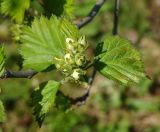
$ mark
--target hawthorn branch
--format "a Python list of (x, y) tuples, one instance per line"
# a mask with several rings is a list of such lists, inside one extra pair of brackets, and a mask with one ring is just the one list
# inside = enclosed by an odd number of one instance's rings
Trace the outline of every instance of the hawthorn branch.
[(115, 4), (114, 13), (114, 18), (113, 29), (113, 33), (112, 31), (113, 35), (117, 35), (118, 33), (118, 26), (119, 14), (120, 0), (115, 0)]
[[(89, 96), (91, 87), (95, 77), (96, 73), (96, 68), (95, 70), (94, 68), (91, 76), (88, 82), (89, 87), (86, 93), (81, 96), (82, 97), (77, 97), (76, 99), (72, 99), (72, 104), (77, 105), (83, 105), (86, 101)], [(115, 0), (114, 14), (113, 29), (113, 35), (117, 35), (118, 33), (118, 22), (119, 14), (120, 0)], [(85, 25), (93, 19), (94, 18), (90, 18), (90, 14), (91, 14), (93, 13), (89, 13), (88, 17), (84, 18), (84, 20), (82, 20), (82, 22), (78, 25), (81, 29), (81, 26)], [(105, 1), (101, 2), (103, 1), (101, 0), (99, 4), (102, 6), (104, 2)], [(94, 8), (98, 8), (97, 7), (93, 7), (92, 11)]]
[(0, 77), (1, 79), (12, 78), (26, 78), (30, 79), (31, 78), (35, 75), (37, 74), (37, 72), (32, 70), (22, 71), (12, 71), (6, 70), (2, 76)]
[[(22, 71), (16, 71), (6, 70), (2, 76), (0, 77), (1, 79), (12, 78), (29, 78), (29, 79), (31, 78), (39, 72), (37, 72), (32, 70)], [(81, 22), (77, 24), (77, 26), (79, 29), (83, 27), (91, 21), (96, 15), (102, 6), (104, 4), (105, 0), (98, 0), (90, 12), (87, 17), (84, 18)]]
[(95, 4), (87, 16), (81, 21), (77, 24), (77, 26), (79, 29), (86, 25), (93, 20), (94, 17), (96, 16), (100, 9), (103, 5), (105, 1), (106, 0), (97, 0), (96, 4)]
[(94, 68), (92, 72), (92, 74), (88, 81), (88, 88), (86, 92), (81, 96), (74, 99), (71, 99), (71, 104), (74, 105), (78, 105), (79, 106), (85, 104), (86, 101), (90, 94), (91, 87), (93, 83), (96, 73), (96, 69)]

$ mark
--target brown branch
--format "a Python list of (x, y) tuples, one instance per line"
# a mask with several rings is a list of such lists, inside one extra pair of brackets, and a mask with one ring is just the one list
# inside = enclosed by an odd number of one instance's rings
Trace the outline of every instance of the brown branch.
[[(74, 99), (70, 98), (72, 106), (73, 105), (77, 105), (79, 106), (85, 104), (86, 101), (90, 94), (91, 87), (93, 83), (96, 73), (96, 69), (94, 68), (92, 72), (92, 74), (88, 81), (88, 86), (89, 84), (87, 91), (81, 96)], [(77, 24), (77, 26), (79, 29), (86, 25), (93, 20), (94, 17), (96, 16), (100, 9), (103, 5), (105, 1), (106, 0), (97, 0), (96, 4), (94, 6), (89, 13), (81, 22)]]
[(71, 99), (71, 104), (74, 105), (78, 105), (79, 106), (84, 104), (89, 96), (91, 88), (92, 85), (96, 74), (96, 69), (94, 68), (92, 72), (92, 74), (88, 81), (88, 88), (86, 92), (81, 96), (74, 99)]
[[(79, 29), (83, 27), (93, 20), (93, 19), (97, 14), (105, 2), (107, 0), (97, 0), (96, 4), (95, 4), (89, 13), (84, 19), (83, 17), (83, 20), (78, 23), (77, 26)], [(76, 105), (80, 106), (78, 105), (83, 105), (86, 101), (89, 96), (91, 88), (92, 85), (96, 74), (96, 69), (94, 68), (92, 72), (91, 76), (88, 81), (88, 88), (86, 92), (81, 96), (74, 99), (71, 99), (72, 105)]]
[[(72, 104), (77, 105), (83, 105), (86, 101), (89, 96), (90, 91), (91, 87), (92, 84), (96, 74), (96, 69), (93, 69), (93, 71), (91, 77), (88, 82), (89, 86), (89, 87), (86, 93), (81, 96), (82, 97), (78, 97), (75, 99), (70, 99), (72, 100)], [(118, 33), (118, 22), (119, 12), (120, 0), (115, 0), (115, 4), (114, 15), (114, 20), (113, 24), (114, 22), (113, 26), (114, 24), (113, 29), (113, 35), (117, 35)], [(85, 25), (93, 19), (94, 18), (89, 18), (91, 17), (90, 14), (93, 14), (91, 13), (90, 12), (89, 17), (87, 17), (79, 24), (79, 28), (80, 27)], [(101, 6), (103, 5), (101, 0)], [(94, 8), (93, 6), (93, 8), (92, 11)]]
[(119, 18), (118, 20), (119, 16), (119, 10), (120, 4), (120, 0), (115, 0), (115, 4), (114, 13), (114, 18), (113, 31), (113, 35), (117, 35), (118, 33), (118, 22)]
[(86, 25), (87, 24), (91, 21), (92, 21), (92, 19), (96, 16), (103, 4), (104, 4), (105, 0), (97, 0), (96, 4), (94, 6), (86, 17), (81, 21), (77, 24), (77, 26), (79, 29)]
[[(96, 16), (100, 9), (103, 5), (105, 1), (106, 0), (97, 0), (96, 4), (93, 7), (87, 16), (81, 21), (77, 25), (77, 26), (79, 29), (83, 27), (93, 20), (94, 17)], [(93, 83), (96, 73), (96, 69), (94, 68), (91, 76), (88, 81), (88, 88), (86, 92), (81, 96), (74, 99), (69, 97), (68, 98), (71, 102), (72, 105), (80, 105), (84, 104), (89, 96), (91, 87)], [(24, 71), (12, 71), (6, 70), (3, 76), (1, 77), (0, 77), (1, 79), (12, 78), (31, 78), (39, 72), (37, 72), (32, 70)]]
[[(6, 70), (4, 74), (3, 73), (2, 77), (0, 77), (1, 79), (12, 78), (31, 78), (39, 72), (37, 72), (32, 70), (24, 71), (14, 71)], [(91, 21), (95, 16), (98, 12), (102, 6), (104, 4), (105, 0), (98, 0), (90, 12), (87, 17), (84, 18), (81, 22), (77, 24), (77, 26), (79, 29), (83, 27)]]
[(31, 78), (36, 74), (37, 74), (37, 72), (32, 70), (22, 71), (12, 71), (6, 70), (2, 76), (0, 77), (1, 79), (12, 78), (26, 78), (30, 79)]

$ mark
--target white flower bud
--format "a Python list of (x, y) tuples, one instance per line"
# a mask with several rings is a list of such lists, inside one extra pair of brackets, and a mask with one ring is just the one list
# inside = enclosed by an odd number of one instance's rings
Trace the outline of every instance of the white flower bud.
[(75, 63), (79, 66), (81, 66), (84, 62), (85, 64), (85, 56), (81, 54), (76, 54), (75, 59)]
[(56, 68), (59, 69), (61, 68), (60, 64), (55, 64)]
[(78, 69), (75, 69), (71, 75), (76, 81), (77, 79), (78, 81), (79, 77), (80, 72), (79, 74)]
[(74, 42), (75, 41), (71, 38), (66, 38), (66, 43), (70, 44)]
[(67, 45), (67, 50), (72, 51), (72, 53), (75, 49), (74, 48), (73, 42), (74, 44), (74, 40), (70, 38), (66, 38), (66, 43), (67, 43), (66, 47)]
[(68, 53), (67, 54), (66, 53), (64, 57), (65, 61), (66, 61), (71, 59), (71, 55)]
[(85, 36), (81, 36), (78, 41), (78, 43), (81, 43), (79, 44), (85, 45), (86, 44), (86, 40)]

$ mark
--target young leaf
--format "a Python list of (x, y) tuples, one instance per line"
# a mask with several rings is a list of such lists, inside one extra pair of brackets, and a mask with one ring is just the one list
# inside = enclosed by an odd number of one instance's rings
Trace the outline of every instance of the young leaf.
[(50, 81), (46, 82), (48, 83), (43, 83), (37, 88), (35, 90), (32, 94), (32, 104), (34, 108), (34, 114), (36, 118), (36, 122), (37, 120), (40, 127), (42, 123), (45, 117), (45, 116), (49, 110), (50, 108), (54, 106), (54, 102), (56, 97), (56, 93), (57, 93), (59, 86), (60, 88), (60, 83), (52, 80)]
[(63, 34), (61, 33), (60, 28), (60, 23), (58, 19), (54, 16), (49, 19), (46, 18), (42, 16), (40, 19), (35, 19), (31, 27), (25, 27), (23, 31), (24, 33), (21, 37), (21, 42), (23, 43), (20, 50), (20, 54), (23, 56), (24, 60), (23, 66), (27, 68), (29, 68), (33, 69), (37, 71), (41, 71), (44, 70), (51, 65), (54, 64), (54, 57), (61, 57), (64, 55), (65, 43), (65, 38)]
[(4, 48), (2, 47), (0, 47), (0, 76), (2, 76), (4, 72), (4, 67), (5, 61)]
[(29, 8), (30, 4), (30, 0), (2, 0), (1, 7), (1, 12), (5, 14), (6, 15), (8, 15), (12, 17), (12, 20), (13, 18), (16, 22), (21, 23), (23, 21), (24, 17), (25, 10)]
[(101, 43), (97, 46), (96, 53), (96, 61), (95, 66), (100, 73), (110, 79), (112, 79), (124, 84), (128, 84), (129, 82), (133, 82), (137, 83), (144, 77), (145, 77), (143, 65), (142, 61), (141, 63), (140, 53), (135, 49), (133, 47), (131, 44), (131, 42), (118, 36), (109, 36), (107, 37), (106, 37), (103, 43)]
[(77, 27), (69, 22), (67, 19), (63, 18), (60, 20), (61, 29), (60, 27), (61, 31), (66, 38), (71, 38), (75, 40), (79, 38), (80, 35)]
[(3, 122), (5, 119), (6, 118), (5, 111), (2, 101), (0, 99), (0, 122)]
[(58, 16), (58, 17), (63, 15), (72, 16), (73, 6), (74, 1), (72, 0), (53, 0), (55, 1), (51, 0), (43, 0), (43, 4), (42, 5), (45, 9), (48, 17), (49, 16), (50, 16), (54, 14), (54, 15)]

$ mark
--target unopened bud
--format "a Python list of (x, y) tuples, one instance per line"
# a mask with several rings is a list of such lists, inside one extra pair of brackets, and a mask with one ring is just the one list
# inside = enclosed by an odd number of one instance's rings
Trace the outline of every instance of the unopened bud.
[(78, 69), (75, 69), (71, 75), (76, 81), (77, 79), (78, 81), (79, 77), (80, 72), (79, 74)]
[(85, 45), (86, 44), (86, 40), (85, 36), (81, 36), (78, 41), (79, 44)]
[(75, 41), (71, 38), (66, 38), (66, 43), (69, 44), (73, 43)]

